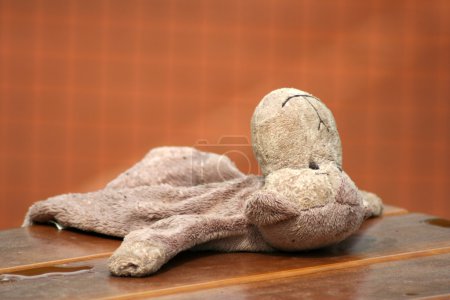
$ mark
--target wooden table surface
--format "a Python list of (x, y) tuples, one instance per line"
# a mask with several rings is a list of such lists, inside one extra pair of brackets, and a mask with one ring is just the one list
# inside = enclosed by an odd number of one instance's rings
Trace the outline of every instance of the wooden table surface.
[(0, 299), (141, 299), (148, 298), (171, 299), (293, 299), (314, 298), (353, 299), (450, 298), (450, 222), (427, 215), (408, 212), (400, 208), (386, 206), (384, 217), (368, 220), (358, 232), (340, 244), (324, 249), (301, 253), (244, 253), (186, 252), (177, 256), (157, 273), (147, 278), (121, 278), (110, 276), (107, 267), (107, 259), (120, 244), (121, 240), (70, 230), (59, 231), (53, 226), (36, 226), (0, 231)]

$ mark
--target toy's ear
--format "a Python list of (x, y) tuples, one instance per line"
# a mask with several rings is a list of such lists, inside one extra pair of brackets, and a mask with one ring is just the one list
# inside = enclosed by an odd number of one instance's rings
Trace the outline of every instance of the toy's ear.
[(245, 214), (250, 221), (256, 225), (267, 225), (276, 223), (293, 217), (299, 214), (298, 209), (295, 204), (288, 200), (283, 196), (275, 192), (264, 190), (262, 191), (258, 191), (247, 201), (245, 209)]

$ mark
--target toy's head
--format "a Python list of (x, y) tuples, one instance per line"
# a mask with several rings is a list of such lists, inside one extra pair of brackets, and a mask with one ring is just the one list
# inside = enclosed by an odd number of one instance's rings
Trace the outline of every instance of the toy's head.
[(291, 251), (317, 248), (341, 241), (358, 229), (364, 219), (364, 213), (362, 195), (352, 181), (342, 169), (342, 153), (340, 139), (332, 113), (319, 99), (306, 92), (290, 88), (282, 88), (274, 91), (265, 96), (256, 108), (252, 120), (252, 141), (255, 154), (265, 177), (264, 187), (254, 195), (247, 203), (245, 212), (249, 220), (258, 227), (265, 240), (273, 247), (285, 251)]
[(291, 88), (283, 88), (271, 92), (263, 98), (256, 108), (251, 122), (252, 142), (254, 152), (264, 175), (286, 167), (299, 169), (308, 167), (315, 168), (320, 167), (321, 164), (332, 161), (340, 168), (342, 167), (342, 153), (340, 139), (332, 113), (319, 99), (306, 92)]

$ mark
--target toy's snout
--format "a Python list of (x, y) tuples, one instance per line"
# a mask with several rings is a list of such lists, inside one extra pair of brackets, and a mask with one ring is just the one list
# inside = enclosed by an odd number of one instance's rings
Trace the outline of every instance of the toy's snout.
[(357, 188), (345, 172), (341, 171), (334, 163), (325, 164), (318, 170), (304, 169), (300, 170), (290, 169), (278, 170), (266, 177), (266, 183), (261, 193), (266, 192), (259, 196), (257, 206), (254, 202), (252, 207), (248, 207), (250, 217), (259, 227), (264, 238), (272, 247), (286, 251), (295, 251), (321, 247), (341, 241), (358, 229), (364, 219), (365, 214), (361, 195)]
[(349, 184), (349, 177), (343, 172), (332, 162), (322, 164), (316, 168), (306, 168), (300, 169), (286, 168), (275, 171), (268, 175), (265, 180), (264, 190), (269, 191), (273, 191), (281, 195), (287, 200), (291, 202), (301, 210), (310, 209), (326, 205), (335, 201), (341, 191), (342, 197), (346, 197), (349, 192), (345, 188), (349, 190), (352, 188)]

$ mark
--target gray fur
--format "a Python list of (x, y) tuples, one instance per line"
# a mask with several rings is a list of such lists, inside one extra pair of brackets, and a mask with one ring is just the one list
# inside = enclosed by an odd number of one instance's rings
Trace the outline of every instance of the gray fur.
[(122, 276), (145, 276), (153, 273), (178, 253), (187, 249), (231, 251), (297, 251), (322, 247), (341, 241), (356, 231), (367, 217), (380, 215), (382, 211), (382, 202), (375, 194), (359, 191), (351, 179), (342, 169), (342, 153), (340, 140), (332, 114), (325, 105), (311, 94), (294, 89), (280, 89), (267, 94), (257, 107), (252, 119), (252, 144), (264, 176), (243, 175), (227, 157), (211, 153), (205, 153), (189, 147), (163, 147), (154, 149), (147, 154), (144, 159), (109, 183), (103, 190), (84, 194), (67, 194), (54, 197), (32, 204), (25, 218), (24, 226), (54, 221), (64, 227), (71, 227), (124, 238), (123, 242), (108, 261), (111, 274)]

